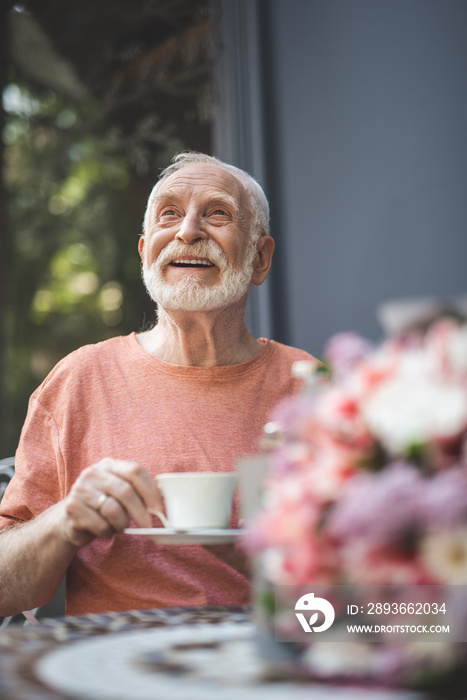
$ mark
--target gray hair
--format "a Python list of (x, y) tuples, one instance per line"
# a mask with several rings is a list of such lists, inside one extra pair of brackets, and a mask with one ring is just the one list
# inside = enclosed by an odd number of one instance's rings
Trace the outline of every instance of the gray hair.
[(164, 169), (149, 196), (143, 223), (143, 234), (149, 230), (154, 213), (154, 203), (155, 197), (162, 183), (175, 172), (186, 166), (194, 164), (207, 164), (216, 166), (232, 174), (244, 187), (249, 197), (253, 216), (250, 228), (250, 233), (252, 240), (256, 240), (263, 235), (270, 235), (269, 224), (269, 205), (263, 190), (259, 183), (248, 173), (213, 156), (193, 151), (186, 151), (175, 156), (171, 164)]

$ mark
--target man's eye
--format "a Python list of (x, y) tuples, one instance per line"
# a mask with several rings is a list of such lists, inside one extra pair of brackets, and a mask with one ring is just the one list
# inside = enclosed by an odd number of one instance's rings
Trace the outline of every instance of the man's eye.
[(223, 216), (227, 216), (227, 212), (221, 209), (217, 209), (213, 211), (213, 215), (215, 215), (219, 216), (219, 215)]
[(175, 210), (169, 209), (164, 211), (163, 211), (161, 215), (164, 216), (171, 216), (175, 215)]

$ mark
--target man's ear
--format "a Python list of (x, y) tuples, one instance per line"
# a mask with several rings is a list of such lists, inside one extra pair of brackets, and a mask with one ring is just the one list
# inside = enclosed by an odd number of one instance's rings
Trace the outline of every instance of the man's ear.
[(257, 250), (253, 265), (252, 283), (257, 286), (261, 285), (268, 275), (271, 267), (273, 254), (275, 247), (275, 241), (270, 235), (266, 235), (259, 238), (256, 246)]
[(145, 239), (144, 235), (141, 235), (138, 242), (138, 251), (141, 259), (143, 262), (143, 253), (144, 249)]

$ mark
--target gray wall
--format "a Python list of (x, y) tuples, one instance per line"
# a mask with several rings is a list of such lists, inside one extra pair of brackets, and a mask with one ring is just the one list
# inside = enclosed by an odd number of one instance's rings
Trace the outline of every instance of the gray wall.
[[(269, 74), (263, 65), (263, 38), (264, 30), (259, 0), (211, 0), (212, 19), (213, 89), (213, 151), (218, 157), (251, 173), (267, 191), (267, 180), (265, 150), (266, 128), (266, 96), (263, 87), (265, 74)], [(246, 317), (247, 324), (256, 337), (275, 337), (274, 319), (276, 315), (272, 301), (272, 290), (274, 286), (274, 274), (270, 276), (261, 287), (253, 287), (249, 296)]]
[(402, 296), (445, 296), (467, 291), (467, 0), (267, 0), (261, 3), (267, 173), (267, 187), (272, 206), (273, 228), (280, 244), (279, 279), (275, 285), (273, 312), (276, 338), (319, 354), (326, 339), (337, 330), (354, 329), (375, 339), (382, 334), (374, 310), (381, 301)]

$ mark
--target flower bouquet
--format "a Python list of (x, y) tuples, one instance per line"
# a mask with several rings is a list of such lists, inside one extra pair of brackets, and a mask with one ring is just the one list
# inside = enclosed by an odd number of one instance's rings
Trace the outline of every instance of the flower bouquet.
[[(283, 443), (271, 452), (271, 464), (260, 509), (250, 526), (244, 544), (259, 564), (265, 586), (353, 585), (371, 587), (386, 586), (447, 586), (455, 616), (467, 622), (466, 596), (451, 596), (467, 582), (467, 326), (443, 317), (423, 333), (409, 333), (391, 338), (377, 347), (352, 332), (333, 336), (324, 350), (329, 373), (310, 373), (308, 367), (298, 364), (294, 373), (307, 376), (303, 393), (280, 403), (271, 419), (279, 425)], [(467, 693), (467, 646), (454, 635), (440, 641), (397, 641), (383, 636), (378, 643), (317, 644), (315, 636), (311, 642), (290, 645), (296, 658), (314, 678), (355, 678), (398, 685)], [(271, 604), (263, 584), (257, 603), (266, 613), (277, 618), (281, 612)]]

